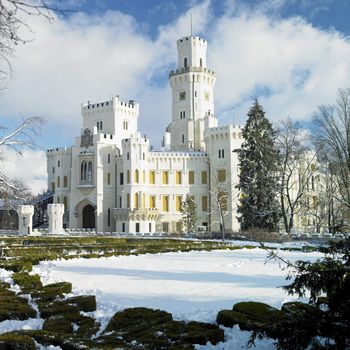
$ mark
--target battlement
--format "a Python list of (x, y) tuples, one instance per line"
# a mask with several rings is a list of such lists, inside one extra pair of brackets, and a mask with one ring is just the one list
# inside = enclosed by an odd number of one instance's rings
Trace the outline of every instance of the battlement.
[(190, 41), (195, 43), (199, 43), (202, 44), (207, 45), (207, 41), (204, 39), (197, 36), (194, 36), (190, 35), (192, 36), (187, 36), (177, 40), (177, 44), (180, 45), (182, 44), (180, 43), (185, 43)]
[(241, 134), (243, 126), (237, 125), (224, 125), (226, 126), (221, 126), (209, 128), (205, 130), (204, 135), (205, 138), (209, 138), (213, 139), (233, 137), (231, 138), (236, 139), (242, 139), (242, 134)]
[(149, 143), (149, 141), (145, 134), (144, 136), (139, 132), (136, 133), (131, 135), (130, 138), (124, 139), (122, 141), (122, 145), (126, 145), (132, 143)]
[(175, 70), (171, 70), (169, 74), (169, 78), (172, 78), (170, 77), (174, 76), (185, 73), (205, 73), (212, 76), (215, 76), (215, 71), (205, 67), (188, 67), (186, 68), (179, 68)]
[(134, 111), (137, 110), (138, 112), (139, 104), (134, 101), (135, 100), (130, 100), (127, 102), (122, 101), (119, 96), (118, 94), (117, 96), (113, 97), (112, 100), (102, 102), (93, 104), (89, 101), (86, 103), (82, 103), (81, 106), (82, 113), (86, 113), (94, 111), (109, 110), (111, 110), (122, 107), (122, 108), (129, 109)]
[(192, 151), (186, 152), (166, 151), (153, 151), (149, 153), (149, 158), (152, 159), (176, 159), (180, 158), (182, 159), (186, 158), (186, 159), (190, 158), (195, 159), (200, 159), (207, 158), (208, 154), (204, 152)]
[(67, 153), (71, 151), (71, 148), (69, 147), (66, 147), (62, 148), (58, 148), (50, 149), (46, 150), (46, 154), (48, 155), (53, 154), (51, 155), (58, 154), (62, 154)]

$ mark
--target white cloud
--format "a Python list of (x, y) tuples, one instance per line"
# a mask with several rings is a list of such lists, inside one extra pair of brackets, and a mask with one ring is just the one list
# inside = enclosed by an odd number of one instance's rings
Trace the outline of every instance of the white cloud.
[[(89, 16), (79, 13), (68, 19), (57, 18), (54, 25), (36, 17), (30, 19), (34, 34), (34, 40), (26, 45), (18, 48), (17, 57), (13, 62), (16, 75), (1, 98), (0, 115), (17, 117), (19, 113), (26, 115), (38, 114), (47, 117), (49, 125), (55, 123), (68, 140), (79, 134), (81, 122), (80, 103), (89, 100), (94, 101), (105, 100), (118, 93), (124, 100), (135, 99), (140, 103), (140, 130), (151, 137), (152, 144), (158, 146), (165, 127), (171, 119), (171, 97), (167, 79), (167, 72), (176, 65), (176, 40), (190, 32), (189, 13), (193, 15), (194, 33), (202, 33), (208, 41), (209, 66), (217, 72), (217, 82), (215, 92), (216, 113), (222, 123), (232, 122), (232, 109), (235, 108), (235, 121), (244, 121), (253, 97), (260, 97), (268, 116), (275, 121), (287, 116), (300, 120), (308, 120), (318, 104), (334, 103), (337, 88), (349, 86), (350, 77), (350, 41), (337, 32), (318, 29), (299, 17), (280, 19), (275, 12), (284, 5), (284, 0), (272, 0), (266, 3), (271, 7), (249, 8), (234, 0), (226, 0), (226, 13), (220, 17), (214, 17), (209, 0), (194, 4), (175, 21), (159, 27), (157, 36), (154, 40), (146, 35), (132, 17), (116, 11), (109, 11), (99, 16)], [(21, 174), (22, 166), (12, 174)], [(159, 83), (158, 76), (166, 77)], [(47, 147), (56, 147), (54, 143)]]
[(210, 42), (210, 62), (217, 72), (216, 103), (216, 110), (223, 112), (236, 107), (236, 113), (242, 118), (248, 110), (253, 97), (259, 97), (259, 88), (269, 92), (260, 98), (271, 119), (275, 120), (290, 116), (295, 119), (306, 120), (310, 118), (317, 105), (333, 103), (338, 88), (348, 86), (350, 79), (350, 41), (335, 31), (326, 31), (318, 29), (298, 17), (281, 20), (270, 18), (265, 14), (258, 12), (248, 13), (244, 11), (237, 16), (229, 17), (223, 17), (217, 20)]
[(46, 156), (45, 152), (37, 150), (25, 149), (22, 156), (12, 150), (3, 149), (1, 155), (1, 166), (0, 171), (7, 175), (8, 177), (21, 180), (35, 195), (47, 189), (46, 162)]

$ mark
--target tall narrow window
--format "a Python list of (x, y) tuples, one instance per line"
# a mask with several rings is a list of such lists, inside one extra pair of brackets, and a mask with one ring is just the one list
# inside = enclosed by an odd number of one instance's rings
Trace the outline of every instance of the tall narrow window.
[(182, 211), (181, 210), (182, 196), (176, 196), (176, 211), (178, 212)]
[(149, 198), (149, 208), (151, 209), (155, 209), (156, 207), (156, 196), (154, 195), (150, 195)]
[(107, 173), (107, 185), (110, 185), (111, 183), (111, 174), (109, 173)]
[(207, 212), (208, 210), (208, 197), (206, 196), (202, 196), (202, 210), (203, 212)]
[(134, 207), (135, 209), (139, 209), (139, 194), (136, 192), (134, 195)]
[(185, 136), (186, 135), (182, 134), (182, 144), (186, 143), (185, 142)]
[(165, 195), (163, 195), (162, 198), (162, 208), (164, 212), (168, 212), (169, 210), (169, 196)]
[(184, 60), (184, 68), (187, 68), (188, 64), (187, 61), (187, 57), (185, 57)]
[(108, 208), (107, 215), (107, 226), (110, 227), (111, 221), (111, 212), (110, 208)]
[(225, 169), (220, 169), (222, 170), (218, 170), (218, 182), (225, 182), (226, 180), (226, 173)]
[(127, 160), (131, 159), (130, 158), (130, 155), (128, 151), (127, 153)]
[(128, 192), (127, 197), (127, 208), (130, 208), (130, 195)]
[(149, 184), (150, 184), (154, 185), (155, 183), (155, 172), (156, 171), (153, 170), (149, 171)]
[(200, 58), (200, 67), (202, 67), (203, 63), (202, 62), (202, 58)]
[(181, 185), (182, 183), (182, 172), (180, 171), (176, 171), (176, 185)]
[(130, 181), (130, 172), (131, 171), (127, 170), (127, 182), (129, 185)]
[(124, 183), (124, 173), (120, 173), (120, 185), (123, 185)]
[(163, 171), (162, 174), (162, 181), (163, 185), (167, 185), (169, 181), (168, 171)]
[(63, 187), (66, 187), (64, 188), (68, 187), (68, 180), (67, 176), (64, 176), (63, 185)]
[(63, 201), (64, 206), (64, 210), (68, 210), (68, 200), (66, 196), (64, 196)]
[(108, 154), (107, 159), (108, 163), (110, 163), (110, 158), (111, 160), (110, 154)]
[(80, 179), (82, 180), (86, 180), (86, 163), (84, 160), (81, 164), (81, 174)]
[(61, 187), (60, 186), (60, 176), (58, 176), (57, 179), (57, 188)]
[(134, 172), (134, 181), (137, 185), (139, 182), (139, 171), (136, 169)]
[(87, 177), (88, 181), (92, 181), (92, 163), (90, 162), (89, 161), (88, 166)]
[(189, 178), (188, 179), (189, 184), (194, 184), (194, 171), (189, 171), (188, 174)]
[(201, 183), (203, 184), (207, 184), (207, 173), (206, 171), (202, 171), (201, 174)]
[(58, 167), (60, 167), (60, 160), (58, 160), (57, 168)]

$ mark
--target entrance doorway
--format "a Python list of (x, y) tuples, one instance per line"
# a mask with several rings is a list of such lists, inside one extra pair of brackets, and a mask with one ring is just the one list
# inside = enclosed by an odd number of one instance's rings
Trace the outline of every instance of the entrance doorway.
[(82, 227), (85, 228), (95, 228), (95, 214), (94, 212), (95, 210), (93, 206), (88, 204), (83, 208), (82, 215)]

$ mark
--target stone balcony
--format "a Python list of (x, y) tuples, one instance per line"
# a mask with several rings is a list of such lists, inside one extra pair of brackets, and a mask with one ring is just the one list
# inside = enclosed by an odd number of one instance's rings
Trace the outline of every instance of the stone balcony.
[(178, 75), (184, 73), (193, 72), (197, 72), (206, 73), (213, 76), (215, 75), (215, 73), (214, 71), (204, 67), (188, 67), (186, 68), (179, 68), (175, 70), (172, 70), (169, 74), (169, 78), (173, 76)]

